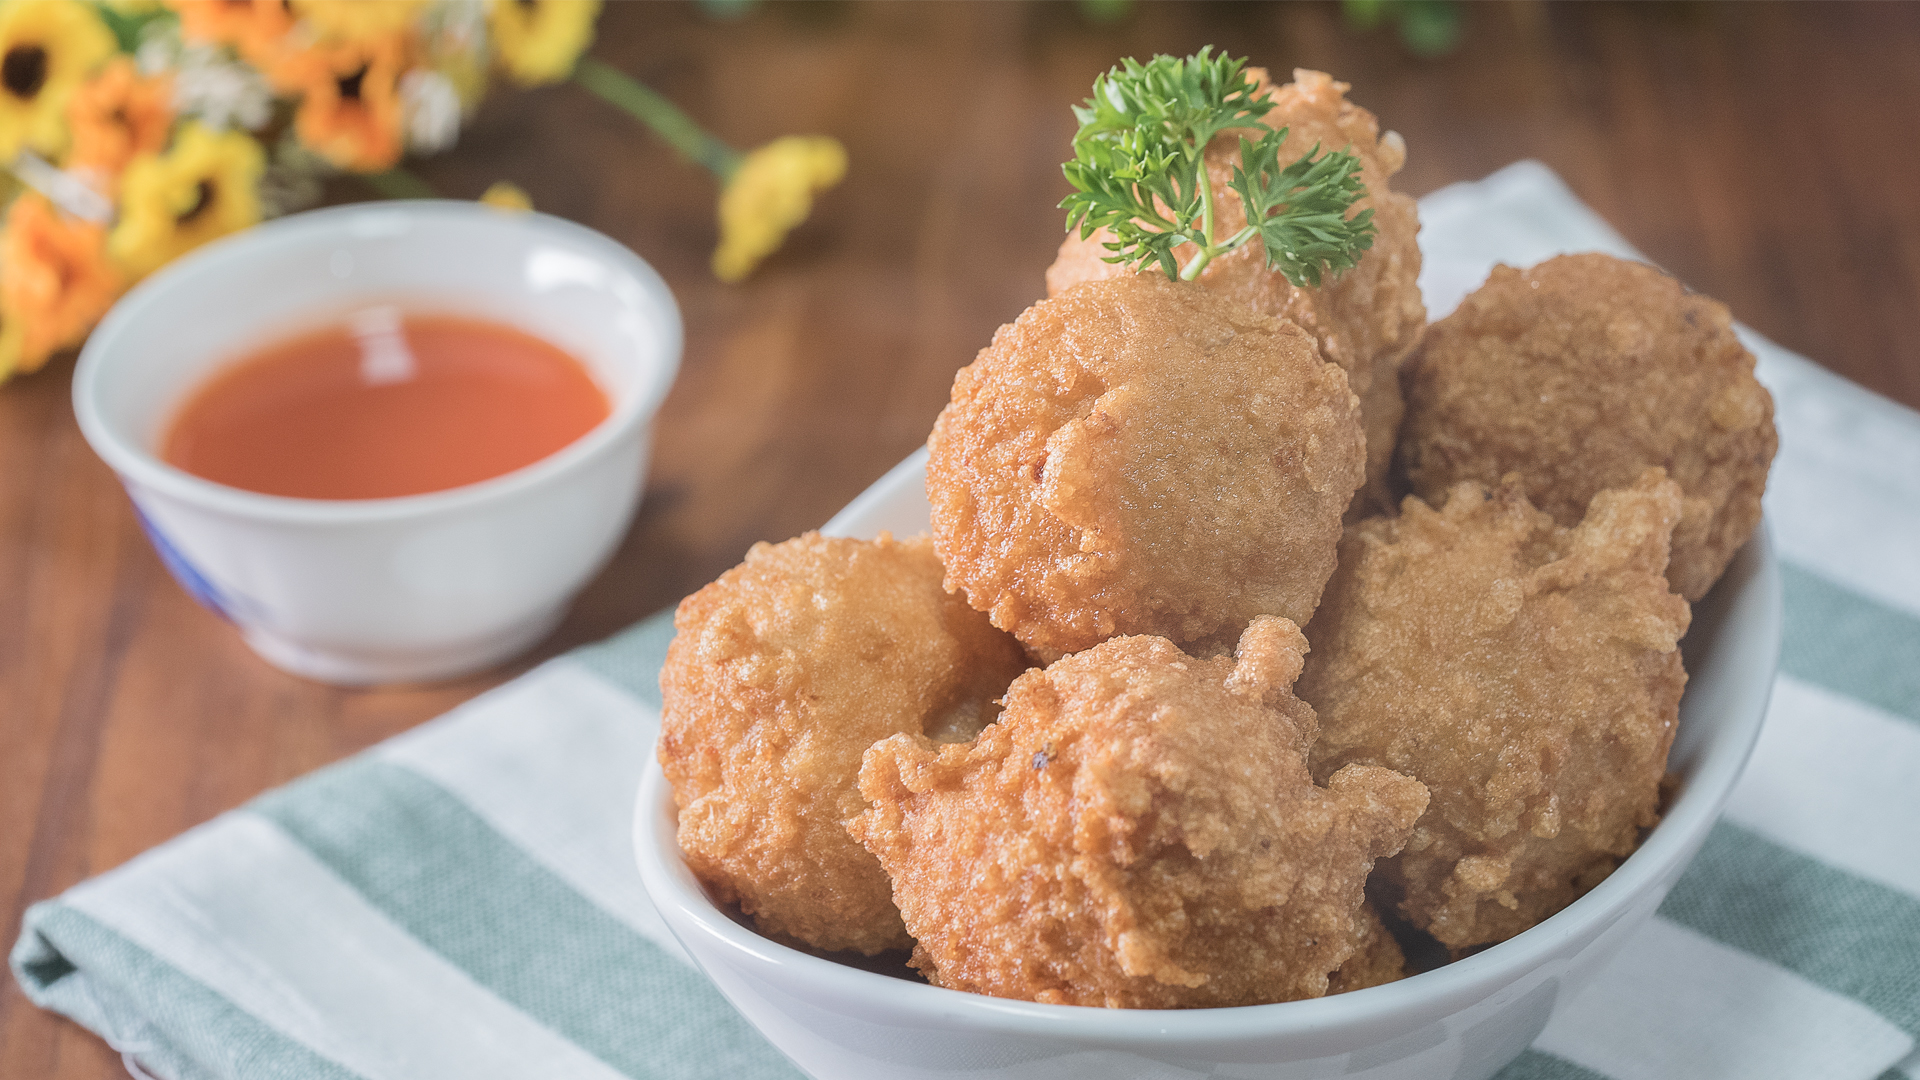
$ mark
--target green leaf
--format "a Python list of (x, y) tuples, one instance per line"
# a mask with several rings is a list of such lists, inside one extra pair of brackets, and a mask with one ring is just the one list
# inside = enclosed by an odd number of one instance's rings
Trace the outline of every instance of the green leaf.
[(117, 47), (121, 52), (131, 54), (137, 52), (149, 25), (159, 20), (177, 18), (172, 12), (162, 8), (144, 11), (124, 12), (104, 3), (95, 3), (93, 7), (100, 20), (114, 36)]
[(1185, 60), (1161, 55), (1144, 64), (1130, 58), (1095, 80), (1091, 98), (1073, 110), (1080, 126), (1073, 140), (1074, 159), (1063, 165), (1063, 173), (1076, 191), (1060, 204), (1068, 211), (1067, 229), (1086, 237), (1103, 227), (1115, 234), (1107, 261), (1173, 267), (1172, 249), (1187, 241), (1208, 245), (1213, 203), (1203, 161), (1206, 144), (1220, 131), (1256, 125), (1272, 105), (1255, 94), (1255, 84), (1244, 72), (1245, 61), (1212, 55), (1210, 46)]
[(1081, 16), (1090, 23), (1107, 24), (1116, 22), (1128, 15), (1131, 9), (1131, 0), (1080, 0), (1078, 5)]
[(1366, 194), (1357, 157), (1345, 151), (1322, 153), (1318, 143), (1306, 155), (1283, 168), (1278, 166), (1278, 152), (1287, 135), (1287, 128), (1270, 131), (1257, 143), (1241, 139), (1241, 163), (1235, 167), (1229, 186), (1241, 197), (1249, 225), (1255, 228), (1267, 255), (1267, 264), (1298, 287), (1319, 287), (1326, 272), (1349, 270), (1372, 245), (1375, 233), (1370, 209), (1347, 218), (1350, 207)]
[(1448, 0), (1407, 0), (1400, 13), (1399, 32), (1403, 44), (1416, 55), (1430, 58), (1447, 54), (1455, 48), (1461, 36), (1461, 17), (1457, 6)]
[(1386, 0), (1342, 0), (1341, 7), (1343, 14), (1348, 24), (1362, 30), (1368, 30), (1377, 26), (1386, 16)]
[[(1261, 120), (1273, 107), (1245, 71), (1245, 60), (1213, 55), (1210, 46), (1186, 59), (1159, 55), (1144, 64), (1130, 58), (1095, 80), (1092, 96), (1073, 110), (1079, 125), (1073, 141), (1074, 158), (1063, 164), (1063, 174), (1075, 190), (1059, 205), (1067, 211), (1067, 229), (1084, 239), (1103, 228), (1111, 234), (1106, 261), (1131, 265), (1138, 271), (1156, 265), (1171, 277), (1194, 278), (1212, 258), (1257, 239), (1264, 247), (1269, 264), (1297, 285), (1318, 285), (1326, 272), (1350, 268), (1372, 243), (1371, 211), (1345, 218), (1352, 203), (1366, 194), (1356, 157), (1344, 152), (1304, 158), (1282, 170), (1277, 158), (1288, 131), (1267, 129)], [(1249, 227), (1226, 239), (1216, 239), (1214, 194), (1203, 161), (1207, 145), (1217, 134), (1238, 129), (1261, 130), (1258, 141), (1241, 138), (1241, 160), (1231, 184), (1246, 206)], [(1199, 251), (1183, 270), (1172, 251), (1189, 242)]]

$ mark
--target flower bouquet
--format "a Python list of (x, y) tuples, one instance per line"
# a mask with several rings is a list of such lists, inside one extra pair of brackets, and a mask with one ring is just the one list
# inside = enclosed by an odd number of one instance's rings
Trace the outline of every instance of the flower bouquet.
[[(837, 182), (845, 171), (845, 152), (831, 139), (789, 136), (745, 155), (715, 140), (665, 100), (608, 65), (579, 59), (594, 36), (597, 0), (0, 0), (0, 285), (0, 380), (40, 368), (53, 353), (78, 345), (117, 297), (134, 282), (203, 243), (317, 202), (328, 175), (361, 173), (384, 195), (431, 195), (431, 188), (397, 167), (404, 156), (447, 150), (497, 74), (522, 87), (573, 80), (642, 120), (721, 181), (719, 246), (712, 265), (722, 280), (739, 281), (808, 213), (814, 193)], [(498, 184), (482, 199), (506, 207), (528, 207), (526, 196), (510, 184)]]

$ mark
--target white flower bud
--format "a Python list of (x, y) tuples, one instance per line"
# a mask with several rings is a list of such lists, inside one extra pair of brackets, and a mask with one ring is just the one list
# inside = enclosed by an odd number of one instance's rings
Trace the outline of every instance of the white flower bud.
[(450, 80), (438, 72), (425, 69), (416, 69), (406, 73), (399, 82), (399, 90), (404, 112), (404, 124), (408, 149), (424, 153), (435, 153), (452, 147), (457, 140), (461, 119), (461, 107), (458, 93)]
[(271, 117), (272, 95), (262, 76), (249, 66), (229, 59), (216, 47), (194, 45), (181, 50), (174, 71), (174, 102), (176, 110), (182, 117), (196, 117), (211, 130), (220, 131), (236, 127), (251, 131), (261, 128)]

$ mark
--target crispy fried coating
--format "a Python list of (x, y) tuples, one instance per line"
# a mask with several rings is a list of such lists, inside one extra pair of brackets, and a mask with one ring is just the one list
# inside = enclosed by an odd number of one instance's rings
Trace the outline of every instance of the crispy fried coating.
[[(1294, 83), (1274, 86), (1263, 69), (1247, 69), (1275, 105), (1263, 122), (1290, 130), (1279, 156), (1283, 166), (1307, 155), (1317, 144), (1324, 151), (1351, 151), (1359, 160), (1367, 193), (1355, 210), (1373, 209), (1377, 237), (1355, 268), (1325, 280), (1320, 288), (1297, 288), (1266, 265), (1264, 253), (1251, 245), (1212, 261), (1198, 279), (1203, 285), (1259, 311), (1297, 323), (1315, 338), (1324, 359), (1341, 366), (1360, 401), (1367, 451), (1366, 497), (1355, 504), (1388, 511), (1392, 505), (1386, 482), (1403, 411), (1398, 368), (1427, 325), (1417, 281), (1421, 263), (1416, 203), (1407, 195), (1391, 192), (1389, 178), (1405, 164), (1405, 144), (1394, 132), (1382, 137), (1374, 115), (1344, 98), (1349, 86), (1317, 71), (1294, 70)], [(1046, 276), (1049, 295), (1057, 296), (1079, 282), (1129, 274), (1125, 267), (1104, 261), (1111, 236), (1103, 229), (1084, 239), (1070, 233)], [(1245, 211), (1229, 184), (1243, 131), (1224, 132), (1208, 147), (1206, 162), (1217, 208), (1216, 236), (1228, 236), (1245, 226)], [(1183, 263), (1198, 251), (1190, 244), (1175, 250)]]
[(1399, 944), (1383, 923), (1371, 900), (1364, 902), (1358, 918), (1355, 950), (1352, 956), (1330, 975), (1327, 995), (1343, 993), (1397, 981), (1407, 976), (1405, 955)]
[(1350, 528), (1324, 605), (1311, 627), (1313, 650), (1298, 691), (1318, 712), (1322, 728), (1311, 757), (1316, 777), (1364, 762), (1406, 772), (1428, 785), (1433, 802), (1400, 855), (1380, 868), (1382, 882), (1408, 919), (1454, 950), (1507, 939), (1559, 910), (1606, 876), (1656, 820), (1659, 790), (1686, 680), (1677, 643), (1689, 625), (1690, 609), (1663, 578), (1669, 537), (1683, 514), (1680, 488), (1655, 468), (1627, 489), (1602, 492), (1578, 527), (1567, 530), (1530, 505), (1516, 476), (1491, 493), (1462, 482), (1438, 512), (1409, 496), (1400, 517), (1371, 519)]
[(778, 545), (756, 544), (744, 562), (681, 603), (661, 682), (664, 704), (658, 755), (679, 809), (678, 838), (689, 868), (724, 901), (737, 901), (765, 933), (827, 949), (872, 953), (911, 947), (878, 861), (847, 836), (842, 823), (864, 807), (856, 787), (862, 754), (876, 740), (899, 733), (965, 739), (992, 718), (993, 702), (1026, 664), (1018, 644), (941, 586), (942, 571), (928, 539), (867, 542), (809, 534)]
[(1457, 311), (1433, 326), (1407, 372), (1408, 413), (1399, 453), (1414, 492), (1430, 502), (1464, 479), (1491, 486), (1511, 470), (1521, 473), (1528, 498), (1562, 525), (1574, 526), (1598, 491), (1629, 486), (1647, 466), (1663, 467), (1683, 491), (1684, 503), (1667, 573), (1674, 590), (1691, 601), (1702, 598), (1758, 523), (1769, 465), (1777, 447), (1771, 396), (1754, 378), (1754, 358), (1737, 342), (1727, 308), (1648, 266), (1595, 253), (1557, 257), (1524, 272), (1502, 265)]
[(1145, 274), (1088, 283), (1029, 308), (956, 376), (951, 400), (930, 434), (927, 479), (935, 540), (947, 570), (947, 583), (1046, 660), (1088, 647), (1116, 634), (1157, 634), (1180, 644), (1226, 648), (1255, 615), (1275, 613), (1302, 623), (1311, 616), (1334, 562), (1342, 515), (1362, 477), (1364, 454), (1358, 407), (1339, 368), (1321, 361), (1308, 334), (1189, 284)]
[(1303, 750), (1314, 726), (1312, 711), (1290, 693), (1306, 644), (1292, 622), (1263, 616), (1241, 638), (1238, 658), (1192, 659), (1161, 637), (1120, 637), (1021, 676), (1009, 690), (1001, 718), (969, 746), (938, 747), (911, 736), (892, 736), (868, 750), (860, 788), (872, 806), (848, 828), (886, 867), (908, 927), (918, 941), (914, 964), (939, 986), (1041, 1002), (1136, 1008), (1231, 1006), (1320, 996), (1360, 940), (1364, 881), (1375, 858), (1396, 852), (1427, 801), (1420, 784), (1386, 769), (1355, 765), (1316, 788), (1308, 777)]

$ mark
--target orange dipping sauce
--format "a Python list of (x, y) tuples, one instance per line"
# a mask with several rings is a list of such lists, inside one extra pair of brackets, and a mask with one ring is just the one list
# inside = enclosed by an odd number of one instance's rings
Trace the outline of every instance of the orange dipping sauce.
[(552, 344), (509, 327), (480, 320), (442, 316), (404, 316), (390, 307), (359, 312), (342, 325), (267, 346), (209, 378), (178, 410), (160, 444), (164, 461), (211, 481), (271, 495), (334, 500), (387, 498), (437, 491), (482, 481), (529, 465), (574, 442), (610, 414), (610, 402), (581, 362)]

